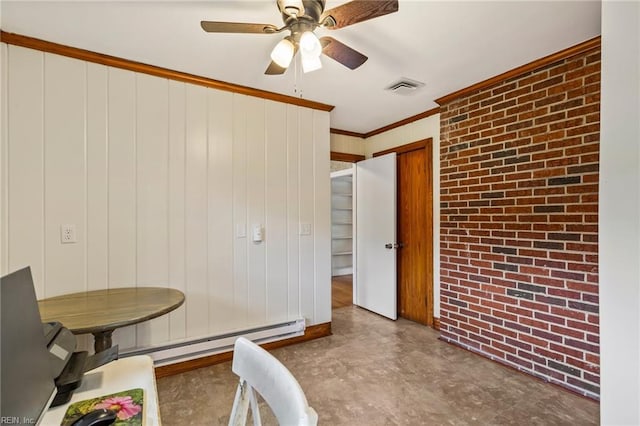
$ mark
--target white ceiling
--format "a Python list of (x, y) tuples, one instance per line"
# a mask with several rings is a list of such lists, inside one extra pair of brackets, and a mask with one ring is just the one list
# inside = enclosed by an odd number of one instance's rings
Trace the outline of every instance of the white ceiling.
[[(435, 107), (434, 99), (589, 39), (600, 34), (600, 1), (433, 1), (399, 0), (399, 12), (333, 31), (319, 28), (315, 34), (332, 36), (369, 57), (365, 64), (353, 71), (324, 56), (322, 70), (306, 74), (289, 69), (283, 76), (267, 76), (263, 74), (269, 62), (270, 51), (283, 35), (205, 33), (198, 23), (203, 20), (269, 23), (281, 26), (281, 17), (274, 0), (252, 1), (98, 1), (42, 2), (1, 0), (0, 7), (2, 30), (237, 84), (317, 101), (336, 106), (331, 113), (331, 127), (361, 133), (366, 133)], [(412, 95), (397, 95), (383, 89), (403, 77), (424, 82), (425, 86)], [(327, 0), (326, 10), (341, 4), (345, 0)]]

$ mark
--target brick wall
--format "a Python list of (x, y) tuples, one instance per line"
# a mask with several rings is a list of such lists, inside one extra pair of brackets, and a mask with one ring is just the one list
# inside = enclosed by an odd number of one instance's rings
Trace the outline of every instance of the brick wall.
[(599, 394), (598, 237), (598, 189), (600, 78), (600, 50), (596, 48), (476, 91), (441, 106), (441, 332), (444, 339), (508, 365), (597, 399)]

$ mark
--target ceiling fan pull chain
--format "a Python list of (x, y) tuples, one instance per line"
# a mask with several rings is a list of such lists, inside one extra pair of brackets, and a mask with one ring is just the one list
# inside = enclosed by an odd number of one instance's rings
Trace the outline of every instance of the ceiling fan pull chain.
[(298, 61), (294, 61), (294, 94), (298, 95), (301, 99), (302, 97), (302, 91), (301, 87), (299, 90), (298, 85), (298, 80), (299, 74)]

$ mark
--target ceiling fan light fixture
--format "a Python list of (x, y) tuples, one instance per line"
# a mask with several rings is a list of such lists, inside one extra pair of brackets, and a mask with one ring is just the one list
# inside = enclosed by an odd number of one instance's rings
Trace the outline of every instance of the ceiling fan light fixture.
[(322, 68), (322, 64), (319, 56), (306, 56), (302, 55), (301, 59), (303, 71), (305, 73), (311, 72)]
[(276, 45), (272, 51), (270, 56), (273, 61), (278, 65), (283, 68), (287, 68), (289, 65), (294, 55), (294, 46), (292, 42), (288, 39), (284, 38)]
[(301, 36), (299, 42), (301, 53), (303, 57), (314, 57), (319, 58), (322, 52), (322, 47), (320, 42), (316, 35), (311, 31), (305, 31)]

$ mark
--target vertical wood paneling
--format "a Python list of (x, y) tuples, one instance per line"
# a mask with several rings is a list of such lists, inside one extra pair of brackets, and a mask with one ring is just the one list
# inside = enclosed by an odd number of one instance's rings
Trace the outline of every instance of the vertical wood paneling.
[(87, 225), (86, 240), (87, 253), (86, 257), (87, 265), (87, 290), (108, 289), (108, 158), (107, 127), (108, 71), (105, 66), (87, 63), (87, 112), (86, 116), (87, 124), (87, 161), (86, 174), (87, 178), (86, 191), (86, 221)]
[[(86, 196), (85, 181), (85, 129), (84, 125), (86, 78), (86, 64), (57, 55), (45, 54), (44, 96), (45, 208), (45, 274), (47, 278), (45, 289), (45, 297), (53, 296), (85, 290), (85, 240), (86, 236), (85, 219)], [(72, 244), (60, 244), (60, 227), (63, 223), (75, 225), (77, 242)]]
[(247, 226), (249, 230), (249, 235), (252, 236), (254, 227), (259, 226), (263, 228), (263, 242), (254, 242), (252, 237), (247, 239), (247, 268), (248, 295), (247, 304), (248, 324), (252, 326), (263, 323), (266, 319), (265, 245), (267, 240), (271, 239), (270, 230), (265, 228), (265, 100), (256, 98), (248, 97), (246, 106), (247, 116), (246, 128), (247, 142), (247, 165), (246, 169), (247, 183)]
[(233, 191), (233, 93), (218, 91), (209, 91), (209, 106), (208, 163), (209, 167), (208, 184), (208, 200), (209, 230), (208, 234), (209, 268), (209, 331), (214, 334), (224, 331), (229, 319), (234, 317), (233, 304), (234, 285), (233, 272), (233, 252), (230, 248), (234, 247)]
[(8, 234), (8, 134), (8, 70), (8, 46), (4, 43), (0, 43), (0, 119), (2, 124), (0, 126), (0, 277), (9, 273), (8, 266), (8, 240), (6, 237)]
[[(136, 142), (137, 150), (136, 163), (137, 177), (137, 224), (137, 286), (167, 287), (168, 282), (168, 171), (168, 109), (169, 105), (167, 80), (137, 73), (136, 77), (137, 101)], [(138, 325), (137, 345), (145, 346), (156, 344), (168, 340), (168, 316), (161, 317)]]
[(299, 232), (300, 210), (299, 175), (300, 177), (299, 144), (300, 137), (299, 130), (299, 109), (291, 105), (287, 105), (286, 109), (287, 171), (287, 261), (288, 286), (287, 311), (288, 319), (294, 319), (300, 316), (300, 239)]
[(288, 244), (287, 227), (287, 212), (288, 208), (287, 191), (287, 127), (283, 125), (287, 119), (287, 110), (285, 104), (268, 101), (266, 105), (265, 165), (266, 169), (265, 182), (265, 226), (268, 231), (266, 242), (266, 315), (268, 322), (286, 321), (288, 306), (287, 300), (288, 292), (287, 256), (282, 255), (287, 252)]
[[(136, 286), (136, 186), (136, 100), (135, 73), (109, 67), (108, 78), (108, 215), (109, 219), (108, 248), (109, 257), (108, 284), (110, 288)], [(136, 336), (135, 327), (127, 327), (114, 332), (114, 341), (120, 345), (121, 349), (135, 346)]]
[(43, 133), (44, 119), (43, 115), (44, 101), (44, 53), (19, 47), (9, 46), (8, 82), (10, 95), (8, 101), (8, 180), (10, 187), (8, 193), (8, 271), (12, 272), (26, 266), (31, 266), (32, 273), (37, 297), (42, 298), (45, 294), (44, 253), (44, 222), (45, 218), (44, 203), (44, 148)]
[[(316, 230), (313, 225), (315, 216), (314, 201), (314, 164), (313, 111), (306, 109), (300, 109), (299, 114), (299, 166), (301, 172), (299, 176), (299, 222), (311, 224), (311, 235), (300, 235), (300, 312), (303, 317), (309, 320), (314, 319), (314, 294), (315, 290), (314, 245)], [(329, 172), (325, 181), (330, 182)]]
[(331, 206), (330, 179), (322, 179), (330, 174), (330, 134), (325, 131), (329, 126), (329, 112), (313, 111), (313, 126), (312, 131), (314, 155), (314, 248), (314, 274), (315, 278), (314, 321), (321, 323), (331, 321), (331, 271), (323, 265), (331, 264), (331, 235), (330, 210)]
[[(169, 165), (168, 226), (169, 286), (180, 290), (186, 293), (185, 266), (185, 134), (186, 84), (178, 82), (169, 81)], [(186, 307), (184, 303), (180, 308), (170, 313), (169, 318), (170, 325), (169, 334), (171, 339), (183, 339), (186, 335)]]
[(247, 186), (246, 172), (247, 166), (246, 152), (247, 148), (246, 135), (246, 111), (247, 97), (243, 95), (233, 94), (233, 173), (232, 177), (233, 187), (233, 213), (234, 229), (237, 236), (242, 232), (246, 236), (234, 239), (233, 250), (233, 275), (234, 289), (233, 293), (234, 301), (233, 306), (236, 313), (232, 319), (230, 326), (237, 329), (247, 322), (247, 302), (248, 298), (247, 281), (247, 242), (250, 237), (250, 230), (247, 221), (247, 206), (246, 202)]
[(207, 261), (207, 142), (207, 90), (201, 87), (193, 86), (187, 86), (186, 101), (186, 178), (185, 193), (186, 247), (185, 256), (186, 262), (187, 320), (187, 336), (201, 336), (207, 333), (209, 320), (208, 316)]
[[(187, 304), (170, 314), (148, 323), (117, 330), (113, 340), (123, 350), (209, 336), (304, 316), (312, 324), (329, 320), (329, 255), (329, 122), (327, 113), (205, 88), (2, 44), (2, 115), (0, 243), (0, 267), (3, 273), (31, 264), (39, 298), (73, 291), (132, 286), (170, 286), (186, 292)], [(60, 244), (60, 224), (75, 224), (78, 244)], [(264, 226), (264, 241), (255, 244), (251, 237), (253, 224)], [(312, 235), (300, 236), (300, 223), (312, 224)], [(88, 346), (90, 338), (80, 342), (82, 348)]]

